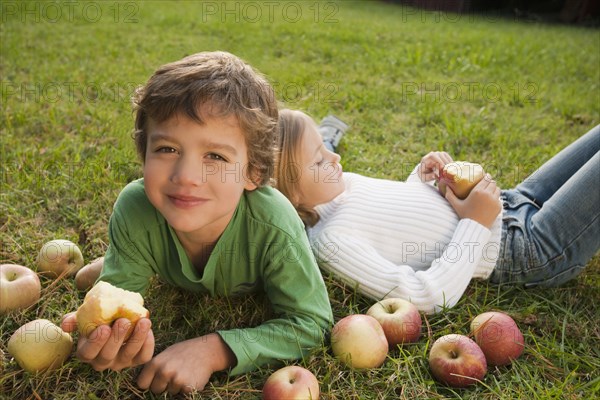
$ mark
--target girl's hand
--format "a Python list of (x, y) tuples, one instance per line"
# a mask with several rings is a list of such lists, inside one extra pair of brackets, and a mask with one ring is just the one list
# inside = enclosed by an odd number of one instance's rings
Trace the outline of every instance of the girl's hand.
[(425, 183), (433, 180), (439, 177), (439, 172), (443, 169), (446, 164), (453, 162), (452, 158), (449, 154), (445, 152), (436, 151), (429, 153), (422, 158), (417, 170), (418, 175), (421, 181), (421, 182)]
[(500, 196), (500, 189), (490, 175), (486, 174), (484, 178), (473, 188), (468, 197), (463, 200), (458, 199), (448, 186), (446, 193), (446, 198), (461, 219), (468, 218), (473, 220), (490, 229), (502, 208), (499, 198)]

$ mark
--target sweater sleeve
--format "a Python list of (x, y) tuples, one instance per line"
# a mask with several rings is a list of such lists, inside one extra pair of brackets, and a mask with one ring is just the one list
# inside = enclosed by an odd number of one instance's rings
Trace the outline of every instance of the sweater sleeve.
[(443, 251), (442, 255), (431, 263), (430, 267), (424, 270), (415, 270), (409, 265), (393, 263), (381, 256), (373, 246), (359, 240), (356, 236), (338, 232), (333, 228), (326, 228), (312, 240), (313, 250), (317, 256), (320, 265), (351, 284), (358, 284), (361, 292), (370, 297), (377, 300), (387, 297), (399, 297), (410, 301), (422, 311), (428, 313), (438, 312), (443, 307), (452, 307), (457, 303), (467, 287), (482, 256), (484, 245), (491, 235), (489, 230), (473, 220), (463, 219), (458, 224), (451, 241)]
[(264, 289), (272, 305), (275, 317), (256, 327), (223, 331), (218, 332), (234, 353), (237, 359), (237, 363), (230, 373), (236, 375), (252, 370), (260, 366), (280, 360), (293, 360), (303, 357), (312, 349), (322, 345), (324, 336), (330, 329), (333, 319), (332, 311), (325, 285), (305, 235), (303, 231), (297, 238), (289, 239), (285, 244), (275, 251), (264, 272)]

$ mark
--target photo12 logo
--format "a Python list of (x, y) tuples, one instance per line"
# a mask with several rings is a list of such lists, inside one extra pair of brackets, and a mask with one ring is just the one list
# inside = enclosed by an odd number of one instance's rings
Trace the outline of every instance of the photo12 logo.
[(203, 23), (212, 22), (233, 22), (238, 23), (243, 22), (250, 23), (267, 22), (271, 23), (277, 20), (282, 20), (289, 23), (296, 23), (303, 19), (311, 21), (315, 23), (338, 23), (339, 21), (336, 17), (339, 11), (339, 4), (332, 2), (305, 2), (253, 1), (220, 2), (216, 1), (203, 1), (201, 4), (201, 20)]
[(478, 82), (402, 82), (401, 87), (401, 101), (442, 102), (454, 103), (454, 102), (482, 100), (489, 103), (495, 103), (505, 100), (510, 102), (529, 103), (537, 103), (536, 95), (539, 91), (538, 85), (532, 82), (515, 82), (509, 85), (503, 85), (493, 82), (482, 83)]
[(0, 81), (0, 93), (3, 102), (8, 101), (13, 101), (25, 103), (30, 102), (56, 103), (63, 102), (76, 102), (81, 101), (89, 103), (95, 103), (101, 101), (106, 101), (122, 103), (129, 103), (134, 92), (140, 84), (131, 82), (22, 82)]
[(89, 23), (93, 23), (101, 21), (111, 21), (115, 23), (138, 23), (139, 3), (132, 1), (127, 1), (123, 2), (117, 1), (97, 1), (85, 2), (75, 1), (53, 2), (29, 1), (2, 1), (0, 9), (2, 23), (14, 20), (20, 21), (22, 23), (51, 23), (85, 21)]
[(336, 96), (339, 92), (338, 84), (333, 82), (321, 82), (318, 81), (310, 83), (283, 82), (272, 82), (272, 86), (279, 100), (287, 104), (292, 103), (303, 102), (309, 99), (311, 104), (318, 103), (333, 103), (337, 102)]

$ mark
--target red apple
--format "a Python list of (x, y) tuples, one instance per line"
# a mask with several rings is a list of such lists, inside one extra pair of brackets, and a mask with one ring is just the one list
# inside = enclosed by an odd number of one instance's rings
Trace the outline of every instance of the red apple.
[(299, 366), (287, 366), (276, 371), (269, 377), (265, 383), (262, 392), (264, 400), (280, 400), (284, 399), (307, 400), (318, 400), (320, 393), (319, 382), (313, 373), (306, 369)]
[(333, 328), (331, 335), (331, 344), (334, 355), (341, 361), (351, 367), (358, 369), (379, 367), (384, 362), (388, 352), (388, 343), (383, 330), (379, 322), (371, 316), (362, 314), (356, 314), (347, 316), (338, 321)]
[(472, 335), (474, 335), (475, 340), (481, 348), (486, 357), (488, 364), (492, 366), (501, 366), (510, 364), (514, 360), (518, 358), (524, 351), (524, 338), (516, 323), (511, 317), (504, 313), (500, 312), (485, 312), (474, 318), (470, 326)]
[(422, 322), (420, 314), (416, 306), (408, 301), (400, 298), (387, 298), (375, 304), (367, 311), (367, 315), (374, 317), (381, 325), (384, 331), (388, 343), (391, 347), (399, 344), (416, 342), (420, 338)]
[(0, 314), (8, 313), (8, 311), (26, 308), (34, 304), (39, 300), (41, 292), (41, 286), (40, 281), (36, 273), (27, 267), (13, 264), (2, 264), (0, 267)]
[(450, 187), (451, 189), (458, 198), (462, 199), (466, 198), (475, 185), (483, 179), (484, 175), (484, 171), (481, 165), (473, 163), (461, 161), (458, 161), (446, 164), (440, 173), (438, 185), (440, 191), (444, 196), (446, 192), (446, 187)]
[(429, 365), (433, 375), (439, 381), (449, 386), (456, 387), (466, 387), (474, 384), (481, 380), (485, 375), (487, 371), (487, 367), (485, 355), (477, 344), (467, 336), (455, 334), (450, 334), (441, 337), (435, 341), (431, 348), (429, 356)]
[(40, 251), (37, 259), (38, 265), (38, 271), (45, 273), (49, 276), (55, 278), (65, 274), (70, 276), (75, 274), (84, 264), (84, 260), (81, 252), (78, 246), (74, 243), (68, 240), (53, 240), (44, 244)]

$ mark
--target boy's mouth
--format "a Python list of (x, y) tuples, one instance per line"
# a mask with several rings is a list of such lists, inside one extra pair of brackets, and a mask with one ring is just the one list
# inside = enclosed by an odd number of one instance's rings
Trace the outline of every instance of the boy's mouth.
[(209, 199), (193, 196), (180, 195), (174, 194), (176, 195), (167, 195), (172, 204), (179, 208), (188, 208), (196, 206), (205, 203)]

